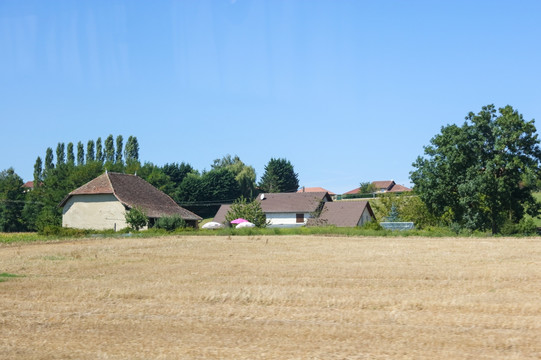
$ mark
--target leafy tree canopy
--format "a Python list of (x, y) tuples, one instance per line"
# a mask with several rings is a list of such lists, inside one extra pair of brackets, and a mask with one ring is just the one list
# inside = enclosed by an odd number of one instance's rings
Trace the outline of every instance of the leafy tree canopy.
[(498, 233), (502, 224), (509, 220), (517, 224), (526, 213), (532, 216), (538, 216), (541, 205), (532, 197), (532, 188), (524, 178), (538, 171), (541, 154), (534, 121), (525, 121), (522, 115), (509, 106), (496, 110), (494, 105), (487, 105), (477, 114), (470, 112), (462, 126), (453, 125), (443, 126), (440, 133), (431, 139), (431, 144), (425, 147), (425, 157), (419, 157), (413, 164), (415, 169), (410, 175), (416, 191), (431, 213), (450, 224), (454, 223), (471, 230), (490, 230), (494, 233)]
[(234, 175), (239, 187), (242, 196), (248, 199), (252, 199), (256, 194), (256, 176), (255, 169), (251, 166), (249, 166), (242, 162), (238, 156), (230, 157), (232, 156), (228, 154), (220, 159), (215, 159), (211, 166), (213, 170), (224, 169), (230, 170)]
[(283, 192), (296, 192), (299, 187), (298, 174), (294, 172), (293, 165), (287, 160), (282, 158), (278, 159), (271, 158), (269, 162), (265, 167), (265, 171), (260, 181), (259, 186), (260, 190), (264, 192), (274, 193)]
[(231, 206), (228, 212), (225, 217), (226, 221), (229, 223), (233, 220), (240, 218), (242, 218), (251, 222), (257, 227), (266, 227), (268, 223), (267, 222), (266, 217), (261, 207), (260, 203), (256, 200), (249, 202), (243, 196), (234, 202)]
[(13, 168), (9, 168), (0, 172), (0, 231), (5, 232), (22, 231), (22, 222), (21, 215), (24, 205), (24, 196), (23, 181), (15, 172)]

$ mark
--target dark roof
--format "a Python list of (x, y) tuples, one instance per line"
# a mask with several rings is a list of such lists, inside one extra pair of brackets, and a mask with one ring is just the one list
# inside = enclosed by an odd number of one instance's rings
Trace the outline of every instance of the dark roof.
[(326, 192), (330, 195), (336, 195), (336, 194), (323, 188), (319, 187), (303, 187), (296, 192)]
[(230, 204), (223, 204), (225, 205), (221, 205), (216, 214), (214, 217), (213, 221), (225, 224), (226, 222), (225, 216), (226, 216), (231, 206)]
[(314, 220), (321, 222), (327, 225), (333, 225), (339, 227), (352, 227), (357, 226), (365, 209), (367, 209), (374, 220), (375, 218), (374, 214), (368, 201), (339, 201), (335, 202), (326, 202), (318, 219), (309, 219), (307, 226), (308, 225), (312, 225)]
[(202, 218), (195, 214), (181, 207), (170, 197), (141, 178), (134, 175), (125, 174), (110, 172), (106, 172), (70, 193), (59, 205), (64, 206), (67, 201), (71, 196), (78, 195), (112, 194), (124, 205), (129, 208), (138, 207), (142, 209), (148, 217), (155, 218), (166, 216), (179, 215), (185, 220), (201, 220)]
[(314, 212), (318, 207), (321, 201), (333, 201), (327, 192), (306, 192), (304, 193), (265, 193), (258, 196), (256, 200), (260, 202), (263, 213), (305, 213)]

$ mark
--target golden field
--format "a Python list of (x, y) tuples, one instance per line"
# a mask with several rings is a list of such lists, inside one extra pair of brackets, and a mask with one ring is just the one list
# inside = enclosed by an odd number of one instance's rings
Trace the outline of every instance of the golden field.
[(18, 243), (0, 246), (0, 273), (18, 274), (0, 281), (0, 359), (541, 359), (541, 238), (399, 238), (288, 236), (224, 237), (183, 237), (87, 239), (53, 243)]

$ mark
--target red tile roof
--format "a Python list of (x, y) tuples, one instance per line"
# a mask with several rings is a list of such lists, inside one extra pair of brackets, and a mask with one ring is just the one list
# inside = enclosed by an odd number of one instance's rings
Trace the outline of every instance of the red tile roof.
[(358, 194), (360, 190), (360, 186), (359, 188), (354, 189), (347, 192), (342, 195)]
[(185, 220), (201, 220), (202, 218), (195, 214), (181, 207), (170, 197), (141, 178), (134, 175), (106, 172), (70, 193), (59, 205), (64, 206), (69, 198), (75, 195), (83, 195), (112, 194), (123, 204), (128, 208), (139, 207), (145, 212), (148, 217), (155, 218), (166, 216), (179, 215)]
[(336, 195), (336, 194), (330, 191), (320, 187), (303, 187), (297, 191), (298, 193), (307, 192), (327, 192), (330, 196)]
[(395, 184), (389, 191), (390, 192), (405, 192), (412, 191), (412, 189), (411, 189), (399, 184)]
[(388, 191), (392, 188), (395, 183), (395, 182), (391, 180), (389, 181), (373, 181), (372, 184), (378, 189), (383, 189), (387, 191)]

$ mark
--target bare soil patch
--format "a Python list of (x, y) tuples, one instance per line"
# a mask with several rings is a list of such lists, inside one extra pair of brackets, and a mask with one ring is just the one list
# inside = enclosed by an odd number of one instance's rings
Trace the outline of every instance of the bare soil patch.
[(140, 239), (86, 239), (67, 242), (0, 245), (0, 273), (19, 275), (0, 282), (0, 359), (398, 359), (540, 359), (541, 353), (541, 238), (506, 239), (406, 238), (342, 238), (306, 236), (259, 237), (175, 237)]

